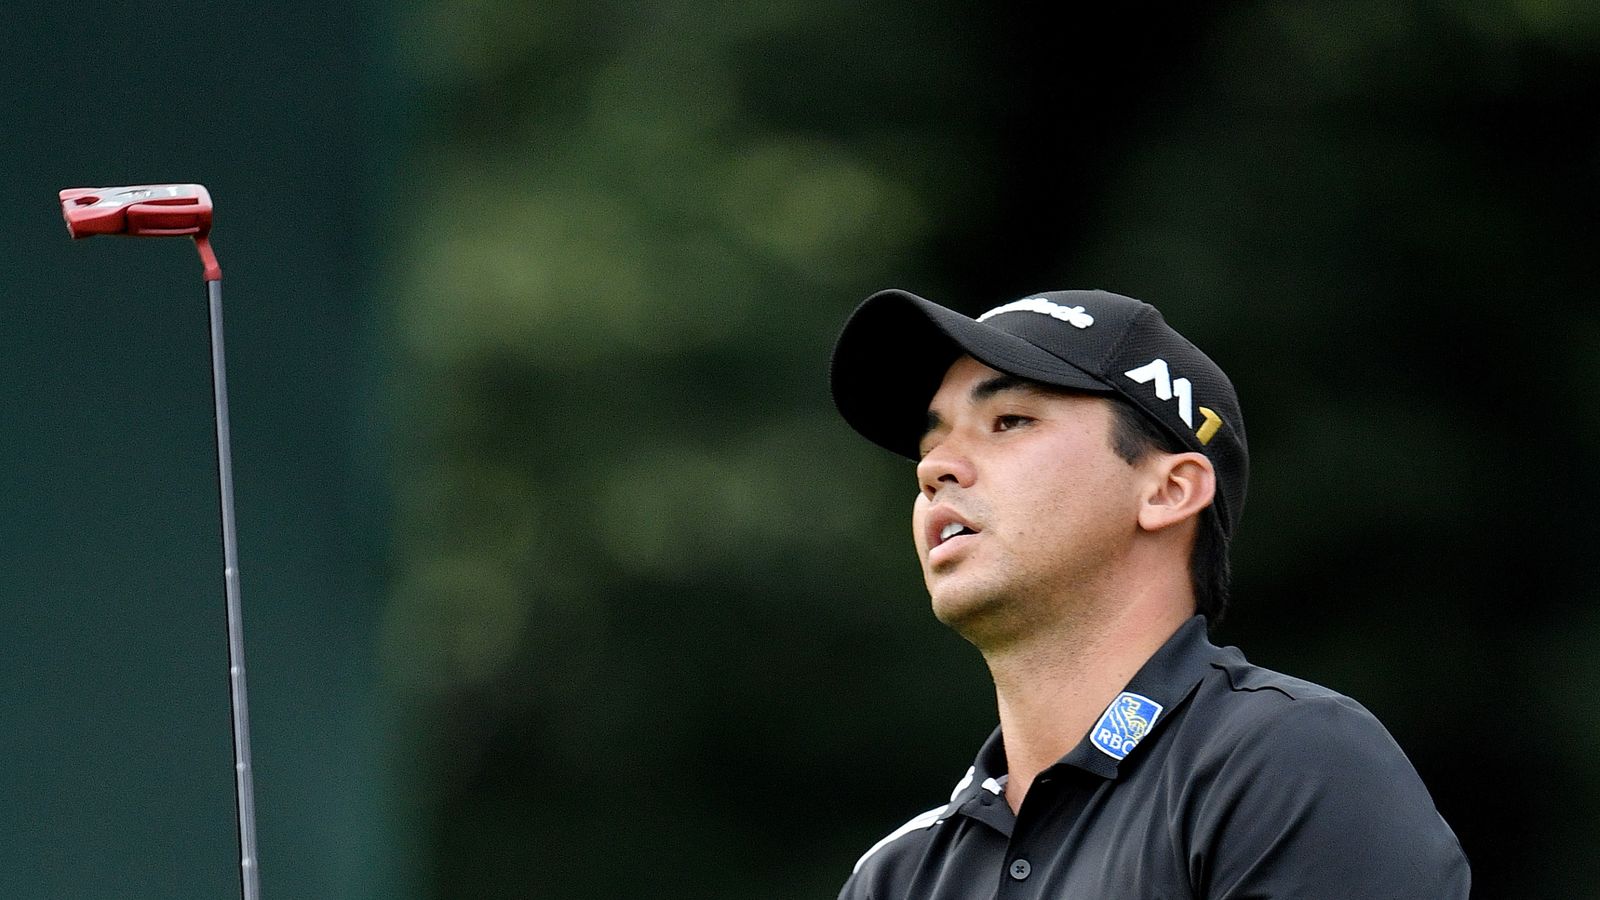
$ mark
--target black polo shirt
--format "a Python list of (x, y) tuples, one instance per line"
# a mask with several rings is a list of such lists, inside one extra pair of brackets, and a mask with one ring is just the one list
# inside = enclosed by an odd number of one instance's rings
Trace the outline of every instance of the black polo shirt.
[(1196, 616), (1179, 629), (1139, 671), (1084, 740), (1035, 779), (1015, 817), (1002, 795), (1006, 764), (1000, 731), (990, 737), (947, 804), (912, 819), (861, 857), (839, 900), (1020, 900), (1024, 898), (1107, 900), (1386, 898), (1467, 898), (1471, 876), (1463, 852), (1414, 769), (1384, 727), (1358, 703), (1326, 688), (1251, 665), (1236, 648), (1217, 648), (1207, 638), (1204, 618)]

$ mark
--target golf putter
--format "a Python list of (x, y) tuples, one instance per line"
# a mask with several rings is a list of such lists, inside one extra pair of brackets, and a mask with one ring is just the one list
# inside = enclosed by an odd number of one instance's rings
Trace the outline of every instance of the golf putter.
[(200, 184), (153, 184), (134, 186), (66, 189), (59, 192), (63, 215), (72, 239), (108, 234), (136, 237), (193, 237), (201, 259), (209, 307), (211, 355), (224, 564), (224, 579), (230, 672), (230, 702), (235, 769), (237, 823), (240, 851), (241, 893), (243, 900), (260, 900), (242, 627), (242, 616), (224, 353), (220, 267), (209, 241), (213, 207), (208, 191)]

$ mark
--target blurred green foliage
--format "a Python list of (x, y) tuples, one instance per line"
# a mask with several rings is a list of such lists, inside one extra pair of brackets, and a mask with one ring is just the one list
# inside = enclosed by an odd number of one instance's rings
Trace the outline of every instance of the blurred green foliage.
[(982, 663), (927, 615), (907, 536), (911, 468), (866, 446), (831, 415), (824, 376), (832, 334), (861, 296), (897, 284), (974, 311), (1032, 289), (1101, 286), (1151, 300), (1231, 372), (1243, 395), (1257, 468), (1236, 557), (1238, 614), (1221, 631), (1260, 661), (1352, 692), (1397, 732), (1468, 848), (1484, 896), (1575, 897), (1591, 863), (1552, 873), (1549, 849), (1592, 844), (1599, 788), (1589, 749), (1600, 723), (1574, 710), (1573, 690), (1594, 680), (1593, 524), (1564, 501), (1593, 499), (1598, 407), (1587, 398), (1600, 332), (1590, 294), (1600, 148), (1600, 18), (1585, 4), (1540, 2), (1265, 4), (1102, 11), (1063, 30), (975, 4), (456, 2), (420, 5), (403, 33), (421, 110), (391, 280), (402, 359), (395, 566), (383, 641), (388, 680), (416, 738), (417, 811), (429, 828), (429, 878), (435, 897), (830, 897), (860, 850), (953, 784), (993, 720)]

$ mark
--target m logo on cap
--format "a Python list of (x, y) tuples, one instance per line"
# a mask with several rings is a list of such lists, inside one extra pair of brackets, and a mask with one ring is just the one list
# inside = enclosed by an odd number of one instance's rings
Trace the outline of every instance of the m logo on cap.
[(1068, 323), (1079, 329), (1086, 329), (1094, 323), (1093, 317), (1085, 312), (1083, 306), (1065, 307), (1043, 297), (1030, 297), (1000, 306), (990, 310), (979, 316), (976, 321), (983, 322), (992, 317), (1005, 313), (1017, 311), (1027, 311), (1044, 314)]
[[(1185, 378), (1172, 379), (1165, 359), (1158, 358), (1145, 365), (1127, 371), (1123, 374), (1137, 383), (1144, 384), (1154, 381), (1157, 398), (1164, 401), (1178, 398), (1179, 414), (1186, 426), (1193, 428), (1193, 413), (1194, 409), (1191, 382)], [(1195, 433), (1201, 444), (1206, 446), (1220, 428), (1223, 421), (1212, 409), (1201, 406), (1198, 410), (1205, 421)]]

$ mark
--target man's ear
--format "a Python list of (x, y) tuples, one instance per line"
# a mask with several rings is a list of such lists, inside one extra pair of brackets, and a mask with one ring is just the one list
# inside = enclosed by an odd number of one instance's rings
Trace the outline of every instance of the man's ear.
[(1139, 510), (1138, 523), (1143, 530), (1155, 532), (1195, 517), (1213, 502), (1216, 486), (1216, 477), (1211, 461), (1196, 451), (1177, 454), (1156, 454), (1147, 461), (1149, 478)]

